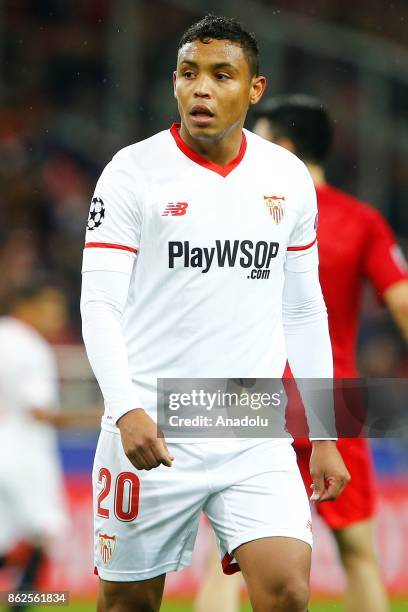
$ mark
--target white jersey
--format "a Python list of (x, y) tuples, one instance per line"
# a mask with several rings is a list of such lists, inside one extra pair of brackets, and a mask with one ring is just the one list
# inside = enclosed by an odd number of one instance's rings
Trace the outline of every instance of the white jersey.
[[(305, 165), (291, 153), (244, 129), (239, 156), (224, 167), (207, 160), (188, 148), (179, 135), (179, 126), (175, 125), (170, 129), (121, 150), (106, 167), (99, 180), (91, 204), (83, 262), (83, 272), (110, 271), (131, 274), (131, 279), (123, 321), (123, 330), (131, 378), (145, 409), (155, 418), (156, 378), (270, 378), (282, 376), (286, 360), (285, 343), (282, 320), (282, 299), (285, 271), (290, 269), (291, 257), (299, 259), (300, 252), (315, 252), (317, 207), (314, 186)], [(111, 428), (124, 411), (105, 397), (104, 427)]]
[(1, 317), (0, 322), (0, 350), (2, 357), (0, 361), (0, 522), (2, 529), (0, 536), (0, 554), (6, 552), (18, 539), (54, 536), (61, 532), (67, 525), (63, 499), (62, 480), (55, 429), (51, 426), (35, 420), (31, 414), (33, 408), (55, 409), (59, 402), (57, 369), (53, 351), (44, 339), (31, 327), (11, 317)]
[(2, 431), (13, 426), (19, 428), (23, 431), (34, 430), (38, 432), (52, 431), (52, 428), (43, 425), (33, 419), (30, 413), (33, 408), (40, 408), (55, 409), (59, 402), (57, 367), (52, 349), (36, 330), (13, 317), (1, 317), (0, 322), (0, 349), (3, 357), (0, 362), (0, 427)]

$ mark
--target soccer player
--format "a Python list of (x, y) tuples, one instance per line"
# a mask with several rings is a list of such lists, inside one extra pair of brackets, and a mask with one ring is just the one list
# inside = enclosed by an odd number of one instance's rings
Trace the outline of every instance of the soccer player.
[[(255, 612), (306, 612), (311, 553), (310, 508), (288, 438), (167, 441), (156, 431), (157, 378), (255, 378), (282, 377), (287, 355), (296, 377), (332, 377), (332, 360), (326, 310), (319, 285), (315, 227), (316, 201), (312, 180), (303, 163), (290, 153), (243, 129), (248, 106), (258, 102), (265, 88), (265, 78), (259, 75), (257, 42), (234, 20), (210, 15), (188, 29), (180, 40), (173, 88), (182, 122), (148, 139), (121, 150), (106, 167), (99, 180), (91, 204), (84, 252), (81, 306), (84, 339), (91, 364), (104, 396), (105, 412), (94, 463), (95, 563), (100, 580), (98, 610), (158, 611), (160, 607), (166, 573), (189, 565), (200, 512), (205, 512), (215, 530), (226, 574), (241, 568)], [(334, 440), (314, 440), (311, 461), (315, 500), (334, 499), (350, 479)]]
[(60, 290), (44, 279), (35, 278), (22, 287), (14, 290), (8, 303), (7, 316), (0, 317), (0, 524), (0, 568), (6, 568), (14, 564), (16, 546), (25, 542), (24, 563), (15, 590), (33, 590), (50, 538), (60, 535), (68, 525), (64, 504), (62, 477), (54, 428), (47, 423), (39, 421), (33, 413), (37, 410), (50, 414), (59, 406), (58, 377), (54, 354), (48, 343), (60, 333), (66, 319), (66, 309), (64, 297)]
[[(356, 364), (356, 339), (362, 289), (366, 279), (370, 282), (383, 302), (387, 305), (404, 336), (408, 340), (408, 291), (407, 268), (391, 230), (381, 215), (371, 207), (328, 184), (325, 176), (324, 163), (332, 145), (333, 123), (327, 111), (318, 100), (308, 96), (292, 95), (265, 100), (256, 110), (255, 132), (269, 140), (290, 150), (306, 163), (316, 186), (319, 213), (318, 236), (320, 267), (320, 281), (328, 312), (330, 334), (333, 348), (334, 375), (339, 378), (352, 378), (358, 376)], [(347, 578), (346, 603), (348, 612), (385, 612), (388, 608), (387, 598), (381, 579), (375, 552), (373, 520), (375, 509), (375, 489), (371, 458), (367, 441), (362, 439), (340, 439), (338, 445), (352, 479), (342, 496), (332, 503), (315, 506), (318, 512), (334, 534)], [(308, 489), (311, 482), (308, 464), (311, 450), (310, 445), (299, 442), (295, 447), (302, 475)]]

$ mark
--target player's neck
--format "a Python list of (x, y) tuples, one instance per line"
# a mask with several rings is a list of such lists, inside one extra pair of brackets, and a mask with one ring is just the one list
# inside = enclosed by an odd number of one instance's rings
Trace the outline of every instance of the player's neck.
[(179, 132), (181, 138), (188, 147), (206, 159), (218, 165), (223, 166), (235, 159), (238, 155), (242, 144), (242, 125), (236, 126), (220, 138), (214, 141), (194, 139), (182, 123)]
[(326, 184), (326, 179), (325, 172), (322, 166), (315, 164), (311, 163), (307, 163), (307, 166), (315, 186), (322, 186)]

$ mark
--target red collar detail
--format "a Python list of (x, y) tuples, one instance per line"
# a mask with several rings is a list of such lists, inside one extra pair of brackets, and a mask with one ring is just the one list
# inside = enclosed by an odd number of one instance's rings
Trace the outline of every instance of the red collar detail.
[(181, 125), (180, 123), (175, 123), (171, 126), (170, 131), (179, 149), (189, 158), (196, 163), (208, 169), (217, 173), (225, 178), (227, 176), (237, 167), (244, 157), (247, 147), (247, 141), (244, 131), (242, 134), (242, 142), (237, 156), (227, 164), (223, 166), (215, 163), (205, 158), (190, 148), (182, 139), (179, 132)]

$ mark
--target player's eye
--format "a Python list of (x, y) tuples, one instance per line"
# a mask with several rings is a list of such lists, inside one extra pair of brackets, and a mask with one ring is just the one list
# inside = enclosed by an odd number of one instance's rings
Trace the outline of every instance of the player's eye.
[(183, 76), (188, 79), (192, 78), (194, 75), (192, 71), (188, 70), (183, 73)]
[(226, 80), (230, 78), (230, 76), (228, 74), (224, 73), (217, 73), (216, 76), (217, 80)]

